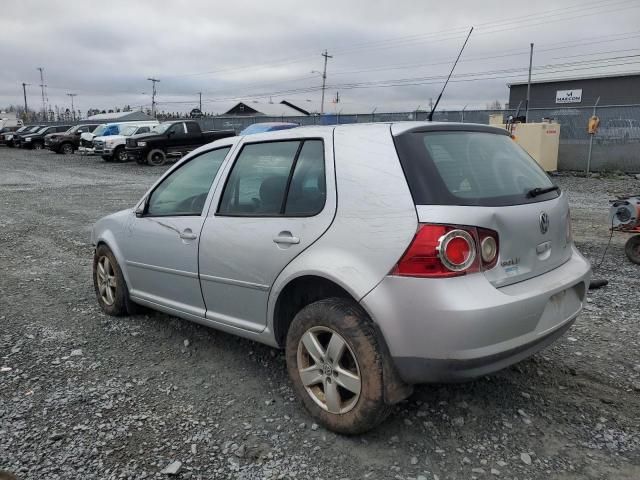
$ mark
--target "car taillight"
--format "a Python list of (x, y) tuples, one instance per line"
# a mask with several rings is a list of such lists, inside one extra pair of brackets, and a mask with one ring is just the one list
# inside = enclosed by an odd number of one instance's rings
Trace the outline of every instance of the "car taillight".
[(405, 253), (390, 274), (394, 275), (433, 278), (454, 277), (492, 268), (496, 264), (498, 256), (498, 234), (491, 230), (472, 227), (466, 227), (443, 225), (420, 224), (414, 239)]

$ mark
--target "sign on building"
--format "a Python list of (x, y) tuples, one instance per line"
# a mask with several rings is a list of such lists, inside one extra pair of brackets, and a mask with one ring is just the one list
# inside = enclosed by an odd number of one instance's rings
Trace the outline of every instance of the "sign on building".
[(556, 102), (554, 102), (558, 104), (571, 103), (581, 103), (582, 89), (573, 89), (571, 90), (558, 90), (556, 93)]

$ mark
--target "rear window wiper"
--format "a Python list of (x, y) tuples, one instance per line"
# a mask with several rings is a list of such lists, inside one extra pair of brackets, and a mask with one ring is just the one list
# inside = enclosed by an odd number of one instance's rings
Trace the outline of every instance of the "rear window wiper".
[(560, 187), (556, 185), (552, 185), (554, 186), (543, 188), (537, 187), (532, 189), (527, 192), (527, 196), (534, 197), (547, 193), (560, 190)]

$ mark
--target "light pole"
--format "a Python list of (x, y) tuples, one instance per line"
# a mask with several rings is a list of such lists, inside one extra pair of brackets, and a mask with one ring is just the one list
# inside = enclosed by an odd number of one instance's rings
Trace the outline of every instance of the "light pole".
[(74, 106), (74, 97), (78, 95), (74, 93), (67, 93), (66, 95), (70, 97), (71, 99), (71, 105), (72, 117), (75, 122), (76, 116)]
[(152, 117), (155, 118), (156, 116), (156, 104), (155, 100), (156, 92), (156, 83), (160, 82), (160, 80), (159, 79), (151, 78), (146, 79), (152, 82)]
[(31, 85), (24, 82), (22, 82), (23, 91), (24, 99), (24, 117), (25, 121), (26, 121), (28, 113), (27, 99), (26, 90), (26, 86)]

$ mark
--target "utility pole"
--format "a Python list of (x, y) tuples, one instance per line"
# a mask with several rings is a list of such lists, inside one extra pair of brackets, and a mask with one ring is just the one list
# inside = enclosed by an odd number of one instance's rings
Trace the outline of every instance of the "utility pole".
[(37, 69), (40, 72), (41, 84), (40, 83), (42, 98), (42, 103), (43, 121), (46, 121), (47, 115), (46, 107), (45, 94), (45, 88), (43, 71), (44, 71), (43, 67), (37, 67)]
[(201, 113), (202, 111), (202, 92), (198, 92), (199, 96), (199, 109)]
[(325, 92), (326, 80), (327, 74), (326, 76), (327, 68), (327, 62), (329, 58), (333, 58), (332, 56), (328, 54), (327, 50), (325, 48), (325, 51), (321, 54), (324, 58), (324, 67), (322, 77), (322, 90), (321, 105), (320, 114), (322, 115), (324, 112), (324, 104)]
[(160, 82), (160, 80), (159, 79), (151, 78), (146, 79), (152, 82), (152, 117), (156, 118), (156, 104), (155, 100), (156, 92), (156, 83)]
[(528, 76), (527, 93), (526, 99), (525, 116), (525, 123), (528, 123), (529, 119), (529, 111), (530, 93), (531, 83), (532, 63), (534, 43), (530, 43), (530, 59)]
[(74, 97), (78, 95), (74, 93), (67, 93), (66, 95), (70, 97), (71, 99), (71, 104), (72, 108), (71, 109), (74, 122), (76, 117), (74, 106)]
[(27, 119), (28, 112), (27, 99), (26, 90), (26, 86), (31, 85), (24, 82), (22, 83), (23, 89), (24, 100), (25, 120)]

